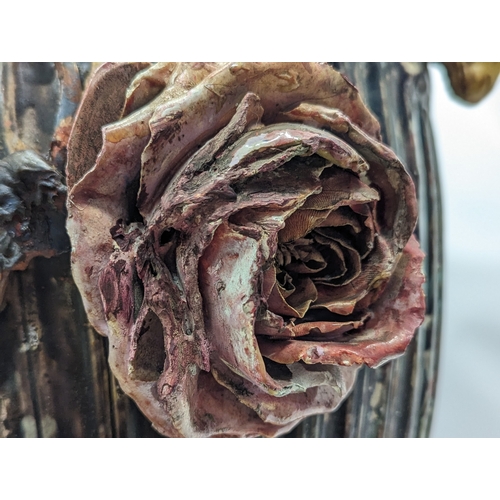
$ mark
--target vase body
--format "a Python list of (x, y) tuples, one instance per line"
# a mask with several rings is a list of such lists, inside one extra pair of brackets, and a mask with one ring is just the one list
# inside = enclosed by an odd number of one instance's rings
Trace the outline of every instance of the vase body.
[[(96, 333), (88, 324), (78, 291), (71, 277), (69, 251), (49, 259), (41, 257), (34, 258), (25, 270), (11, 271), (5, 280), (5, 293), (0, 312), (0, 437), (159, 437), (132, 401), (122, 393), (107, 365), (107, 340)], [(429, 435), (436, 384), (441, 316), (441, 209), (438, 175), (429, 116), (429, 80), (425, 65), (390, 63), (331, 63), (357, 86), (365, 102), (381, 123), (383, 140), (395, 151), (414, 179), (419, 201), (419, 219), (416, 234), (427, 257), (424, 263), (427, 315), (405, 354), (377, 369), (363, 368), (358, 372), (356, 384), (350, 396), (336, 412), (307, 418), (285, 437), (424, 437)], [(57, 152), (57, 139), (61, 134), (61, 124), (70, 123), (91, 66), (87, 64), (4, 63), (1, 70), (0, 109), (0, 159), (16, 151), (31, 149), (46, 157), (62, 171), (65, 157)]]

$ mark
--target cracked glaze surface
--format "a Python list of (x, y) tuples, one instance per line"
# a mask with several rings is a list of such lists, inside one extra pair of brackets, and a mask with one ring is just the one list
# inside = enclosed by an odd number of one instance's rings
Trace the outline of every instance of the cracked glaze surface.
[(351, 389), (357, 369), (362, 363), (374, 367), (403, 353), (424, 315), (421, 266), (423, 255), (413, 235), (417, 212), (414, 184), (394, 153), (380, 142), (379, 124), (364, 105), (355, 87), (327, 64), (275, 63), (130, 63), (102, 65), (90, 82), (75, 120), (68, 149), (69, 218), (67, 227), (73, 244), (73, 273), (92, 325), (110, 340), (109, 362), (124, 391), (133, 398), (158, 431), (171, 437), (234, 436), (276, 436), (289, 430), (305, 416), (336, 409)]

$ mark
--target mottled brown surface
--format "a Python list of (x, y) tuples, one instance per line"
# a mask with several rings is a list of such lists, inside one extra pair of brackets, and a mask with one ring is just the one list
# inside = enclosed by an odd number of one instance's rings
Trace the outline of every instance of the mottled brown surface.
[(456, 95), (468, 102), (473, 103), (477, 103), (485, 97), (492, 89), (500, 73), (500, 62), (444, 62), (447, 71), (451, 86)]

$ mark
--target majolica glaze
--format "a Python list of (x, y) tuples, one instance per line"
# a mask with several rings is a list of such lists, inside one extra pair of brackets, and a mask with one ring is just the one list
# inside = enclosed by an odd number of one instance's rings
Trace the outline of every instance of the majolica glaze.
[[(93, 326), (110, 340), (109, 362), (124, 391), (135, 400), (157, 430), (168, 436), (274, 436), (286, 432), (306, 416), (335, 409), (351, 389), (358, 366), (377, 366), (403, 353), (424, 316), (422, 253), (413, 234), (417, 217), (415, 190), (410, 176), (392, 151), (380, 142), (379, 124), (364, 105), (355, 86), (327, 64), (250, 63), (176, 64), (107, 64), (99, 69), (89, 84), (76, 117), (68, 148), (69, 211), (68, 230), (73, 243), (72, 270)], [(97, 152), (95, 134), (102, 129), (102, 148)]]

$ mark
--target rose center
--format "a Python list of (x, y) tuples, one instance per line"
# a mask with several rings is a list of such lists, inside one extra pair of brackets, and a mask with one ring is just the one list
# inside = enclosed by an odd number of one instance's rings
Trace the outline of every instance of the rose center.
[(368, 207), (362, 209), (358, 206), (343, 206), (324, 210), (299, 209), (286, 220), (285, 226), (278, 234), (278, 246), (274, 261), (277, 293), (271, 301), (270, 308), (275, 313), (302, 319), (310, 307), (316, 308), (328, 303), (328, 296), (337, 293), (335, 289), (347, 284), (360, 275), (363, 260), (369, 253), (373, 245), (373, 233), (370, 219), (371, 213)]

